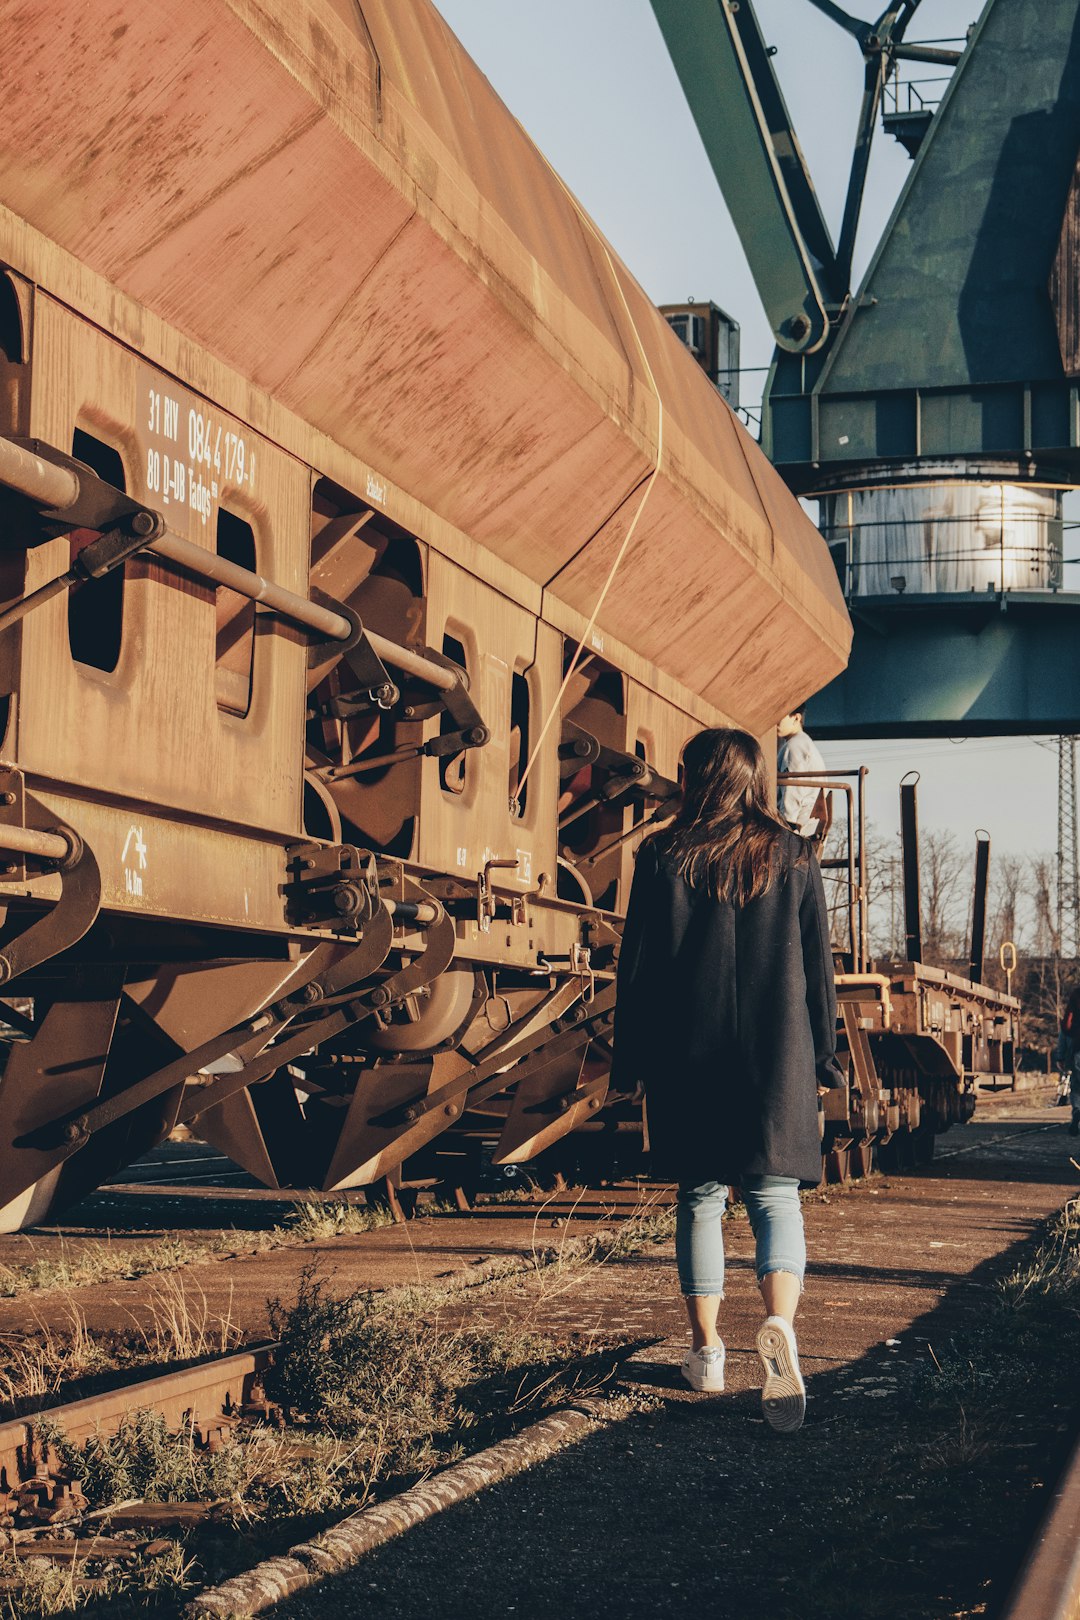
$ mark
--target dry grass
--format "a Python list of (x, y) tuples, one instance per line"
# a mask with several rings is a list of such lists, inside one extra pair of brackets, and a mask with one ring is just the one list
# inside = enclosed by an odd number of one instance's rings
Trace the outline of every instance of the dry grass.
[(299, 1201), (281, 1224), (256, 1233), (230, 1229), (202, 1242), (170, 1235), (144, 1243), (114, 1242), (112, 1232), (93, 1242), (83, 1240), (79, 1248), (44, 1257), (20, 1266), (0, 1265), (0, 1298), (12, 1298), (26, 1293), (70, 1289), (118, 1278), (132, 1280), (220, 1258), (241, 1258), (307, 1242), (326, 1241), (341, 1235), (362, 1233), (393, 1224), (390, 1211), (355, 1204), (343, 1199)]
[(1051, 1298), (1064, 1303), (1075, 1302), (1080, 1293), (1080, 1196), (1070, 1200), (1055, 1219), (1048, 1224), (1034, 1251), (997, 1284), (1002, 1305), (1015, 1311), (1041, 1298)]
[(197, 1281), (172, 1273), (156, 1283), (144, 1305), (149, 1317), (149, 1328), (131, 1316), (150, 1359), (180, 1362), (224, 1355), (241, 1343), (244, 1337), (243, 1331), (233, 1319), (231, 1306), (232, 1292), (230, 1287), (230, 1306), (224, 1316), (211, 1313), (205, 1292)]
[(394, 1224), (394, 1218), (389, 1209), (360, 1205), (343, 1199), (299, 1201), (289, 1217), (285, 1227), (277, 1230), (289, 1233), (292, 1242), (324, 1241), (341, 1235), (363, 1233)]
[(66, 1321), (60, 1325), (36, 1322), (33, 1334), (7, 1335), (0, 1347), (0, 1412), (15, 1416), (79, 1396), (82, 1382), (123, 1366), (134, 1368), (149, 1364), (182, 1364), (229, 1353), (245, 1335), (228, 1310), (223, 1316), (211, 1312), (205, 1294), (197, 1282), (172, 1274), (156, 1285), (146, 1302), (144, 1322), (132, 1318), (135, 1330), (129, 1341), (106, 1344), (93, 1338), (75, 1301), (66, 1302)]
[(66, 1306), (67, 1322), (64, 1328), (39, 1324), (35, 1336), (8, 1337), (0, 1354), (0, 1407), (10, 1407), (16, 1415), (30, 1406), (55, 1396), (64, 1386), (108, 1368), (113, 1362), (107, 1353), (89, 1334), (84, 1316), (70, 1300)]
[[(513, 1422), (531, 1411), (606, 1391), (615, 1361), (604, 1345), (587, 1342), (570, 1354), (525, 1322), (509, 1329), (461, 1317), (464, 1292), (497, 1292), (508, 1282), (528, 1284), (538, 1306), (558, 1288), (670, 1235), (673, 1213), (645, 1203), (636, 1219), (562, 1240), (527, 1257), (504, 1258), (433, 1285), (334, 1296), (311, 1266), (304, 1268), (295, 1300), (271, 1303), (271, 1328), (280, 1345), (266, 1388), (284, 1410), (293, 1432), (240, 1431), (235, 1442), (212, 1455), (202, 1452), (193, 1433), (169, 1435), (154, 1413), (135, 1413), (118, 1435), (93, 1440), (78, 1457), (62, 1451), (82, 1479), (90, 1502), (100, 1506), (129, 1497), (215, 1499), (234, 1517), (289, 1515), (362, 1502), (387, 1477), (420, 1474), (453, 1458), (476, 1428)], [(175, 1276), (158, 1285), (149, 1328), (139, 1328), (146, 1359), (190, 1360), (231, 1349), (240, 1337), (231, 1315), (212, 1317), (201, 1289)], [(85, 1343), (85, 1330), (73, 1333), (73, 1345)]]
[(539, 1225), (554, 1200), (550, 1199), (539, 1207), (533, 1221), (530, 1245), (532, 1266), (541, 1298), (549, 1299), (577, 1280), (580, 1274), (614, 1259), (629, 1258), (648, 1246), (665, 1242), (674, 1234), (675, 1211), (666, 1192), (643, 1192), (633, 1214), (611, 1226), (601, 1225), (580, 1236), (570, 1234), (570, 1222), (584, 1194), (583, 1188), (569, 1211), (560, 1241), (554, 1245), (541, 1245), (538, 1240)]
[(192, 1560), (186, 1556), (180, 1543), (170, 1542), (169, 1548), (150, 1558), (141, 1556), (122, 1566), (105, 1565), (91, 1556), (62, 1566), (43, 1560), (30, 1560), (0, 1552), (0, 1580), (9, 1590), (2, 1611), (7, 1620), (24, 1620), (31, 1615), (69, 1615), (91, 1602), (115, 1615), (157, 1605), (156, 1600), (177, 1595), (191, 1585)]
[(111, 1232), (101, 1239), (68, 1252), (61, 1246), (60, 1253), (32, 1261), (23, 1266), (0, 1265), (0, 1297), (14, 1297), (25, 1293), (68, 1289), (118, 1277), (135, 1278), (153, 1272), (170, 1270), (203, 1256), (204, 1251), (183, 1239), (170, 1236), (145, 1244), (124, 1245), (114, 1244)]

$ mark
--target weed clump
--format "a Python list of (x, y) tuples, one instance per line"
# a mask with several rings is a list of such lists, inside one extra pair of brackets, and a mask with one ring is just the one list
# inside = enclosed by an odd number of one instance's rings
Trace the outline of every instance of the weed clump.
[(18, 1592), (18, 1607), (14, 1596), (9, 1594), (5, 1614), (13, 1619), (20, 1615), (69, 1615), (92, 1604), (95, 1613), (108, 1614), (112, 1620), (121, 1615), (142, 1613), (176, 1598), (191, 1582), (193, 1560), (187, 1557), (179, 1543), (173, 1542), (150, 1557), (140, 1554), (121, 1565), (89, 1555), (60, 1566), (46, 1559), (18, 1557), (0, 1552), (0, 1584), (11, 1594)]
[(353, 1495), (356, 1482), (355, 1448), (334, 1437), (314, 1434), (299, 1447), (296, 1435), (263, 1429), (241, 1430), (233, 1440), (211, 1451), (191, 1425), (171, 1431), (160, 1412), (137, 1409), (114, 1434), (98, 1434), (80, 1443), (71, 1442), (60, 1427), (43, 1420), (36, 1429), (65, 1474), (78, 1479), (91, 1508), (107, 1508), (121, 1502), (201, 1502), (214, 1507), (216, 1517), (233, 1521), (322, 1512), (339, 1507)]
[(1042, 1300), (1075, 1305), (1080, 1295), (1080, 1198), (1072, 1198), (1047, 1225), (1033, 1253), (1027, 1256), (997, 1284), (1000, 1303), (1012, 1313)]
[(394, 1224), (394, 1217), (389, 1208), (367, 1207), (342, 1199), (312, 1200), (297, 1203), (282, 1229), (298, 1241), (322, 1241), (342, 1235), (364, 1233)]
[(356, 1440), (380, 1472), (413, 1472), (431, 1466), (437, 1457), (435, 1439), (472, 1422), (471, 1411), (462, 1398), (465, 1390), (526, 1361), (547, 1345), (521, 1334), (512, 1337), (458, 1327), (449, 1330), (419, 1318), (403, 1300), (362, 1291), (335, 1297), (309, 1267), (301, 1276), (296, 1300), (286, 1307), (279, 1299), (270, 1303), (270, 1324), (279, 1346), (266, 1380), (267, 1393), (293, 1418)]

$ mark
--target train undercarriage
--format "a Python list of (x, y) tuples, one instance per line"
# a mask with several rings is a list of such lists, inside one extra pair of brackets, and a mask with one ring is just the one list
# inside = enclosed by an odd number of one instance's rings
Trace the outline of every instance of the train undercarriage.
[[(0, 962), (17, 998), (0, 1004), (9, 1035), (0, 1098), (0, 1176), (8, 1228), (31, 1224), (90, 1190), (182, 1124), (209, 1141), (267, 1186), (336, 1190), (367, 1185), (394, 1200), (397, 1188), (438, 1184), (464, 1203), (490, 1168), (533, 1162), (538, 1176), (647, 1173), (647, 1127), (638, 1098), (610, 1093), (608, 1084), (620, 919), (610, 912), (500, 892), (490, 871), (474, 881), (430, 873), (351, 847), (311, 841), (282, 850), (282, 875), (294, 917), (304, 915), (321, 934), (304, 946), (100, 915), (100, 877), (92, 851), (9, 769), (0, 840), (29, 873), (51, 864), (60, 895), (49, 908), (10, 911)], [(822, 1098), (823, 1149), (828, 1180), (925, 1163), (939, 1132), (973, 1115), (979, 1083), (1009, 1084), (1015, 1061), (1018, 1002), (980, 983), (918, 962), (872, 963), (865, 954), (865, 873), (857, 820), (849, 812), (847, 850), (842, 833), (823, 846), (825, 876), (840, 874), (833, 933), (847, 931), (838, 948), (838, 1047), (848, 1084)], [(546, 906), (545, 938), (561, 920), (568, 945), (561, 964), (541, 956), (529, 968), (470, 960), (462, 937), (471, 926), (529, 932)], [(15, 848), (51, 839), (68, 846), (62, 859)]]

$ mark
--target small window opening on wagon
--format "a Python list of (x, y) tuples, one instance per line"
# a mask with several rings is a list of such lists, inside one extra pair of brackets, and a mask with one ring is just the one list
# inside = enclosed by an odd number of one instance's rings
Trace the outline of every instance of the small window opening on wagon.
[(0, 432), (15, 435), (26, 432), (24, 420), (27, 397), (27, 368), (25, 360), (22, 314), (16, 289), (8, 276), (0, 274)]
[[(421, 692), (416, 702), (404, 697), (389, 708), (372, 708), (364, 681), (345, 659), (330, 656), (315, 673), (307, 713), (305, 802), (313, 817), (309, 829), (315, 836), (325, 836), (327, 797), (336, 809), (344, 841), (407, 860), (412, 854), (417, 835), (423, 761), (420, 752), (431, 709)], [(313, 490), (311, 516), (311, 585), (348, 604), (366, 625), (401, 646), (425, 646), (424, 552), (417, 539), (349, 490), (320, 477)], [(338, 768), (361, 766), (355, 774), (337, 775)]]
[[(255, 635), (256, 603), (223, 584), (216, 588), (216, 642), (215, 693), (218, 709), (242, 717), (248, 713), (251, 701)], [(218, 556), (251, 572), (256, 570), (256, 546), (254, 532), (250, 524), (221, 506), (218, 511), (216, 545)]]
[[(121, 651), (126, 564), (97, 579), (92, 579), (67, 593), (68, 640), (72, 658), (79, 663), (109, 674), (116, 669)], [(75, 428), (72, 441), (72, 455), (87, 465), (105, 482), (122, 491), (126, 488), (123, 461), (117, 450), (83, 429)], [(79, 529), (69, 534), (70, 556), (72, 562), (83, 547), (98, 537), (94, 531)]]
[[(635, 827), (639, 825), (646, 819), (646, 805), (644, 799), (639, 797), (634, 799), (632, 806), (632, 822)], [(647, 761), (647, 748), (645, 740), (639, 736), (635, 743), (635, 756), (642, 761)]]
[[(440, 783), (443, 791), (458, 797), (465, 791), (468, 754), (463, 750), (455, 754), (441, 757), (439, 765)], [(442, 649), (443, 655), (468, 672), (466, 650), (463, 641), (446, 632), (443, 637)], [(458, 729), (456, 723), (449, 713), (443, 709), (440, 722), (440, 735), (445, 735)]]
[(515, 671), (512, 677), (510, 715), (510, 759), (508, 789), (511, 814), (517, 819), (523, 818), (526, 810), (530, 785), (528, 779), (520, 793), (518, 785), (525, 771), (530, 749), (530, 690), (527, 676), (523, 672)]

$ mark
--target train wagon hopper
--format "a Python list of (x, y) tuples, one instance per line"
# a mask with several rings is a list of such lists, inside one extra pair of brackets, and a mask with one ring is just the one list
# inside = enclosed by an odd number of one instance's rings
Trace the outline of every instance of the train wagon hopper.
[(367, 1186), (438, 1153), (525, 1161), (577, 1126), (630, 1120), (635, 1105), (606, 1092), (614, 969), (636, 831), (671, 799), (683, 741), (703, 724), (738, 722), (771, 743), (775, 719), (844, 666), (851, 630), (825, 544), (712, 386), (425, 0), (255, 0), (199, 0), (169, 13), (123, 0), (101, 9), (64, 0), (11, 17), (3, 55), (6, 160), (0, 185), (0, 722), (0, 967), (8, 1048), (0, 1088), (0, 1203), (6, 1228), (43, 1219), (186, 1122), (269, 1186)]
[(840, 773), (800, 773), (780, 780), (814, 784), (827, 799), (830, 825), (819, 854), (832, 916), (838, 1010), (838, 1053), (847, 1084), (821, 1099), (826, 1177), (835, 1182), (866, 1173), (875, 1161), (884, 1169), (907, 1169), (932, 1158), (937, 1135), (973, 1117), (980, 1088), (1001, 1089), (1015, 1085), (1020, 1011), (1018, 999), (983, 982), (989, 837), (977, 837), (971, 936), (966, 972), (922, 962), (916, 784), (905, 780), (901, 790), (905, 959), (872, 959), (869, 953), (865, 821), (866, 768)]

